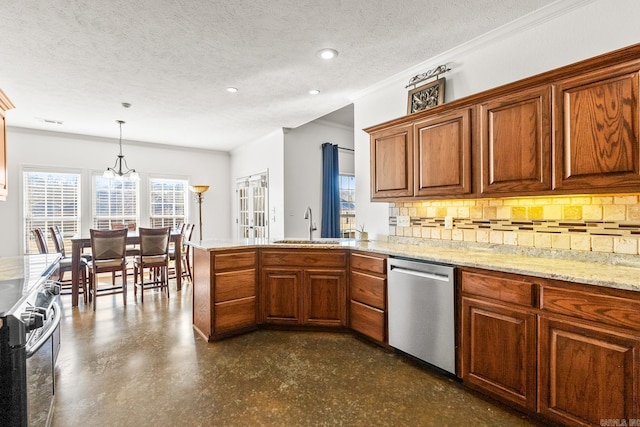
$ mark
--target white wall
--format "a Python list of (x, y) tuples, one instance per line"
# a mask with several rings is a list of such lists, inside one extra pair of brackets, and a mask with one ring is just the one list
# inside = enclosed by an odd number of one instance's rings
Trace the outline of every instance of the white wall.
[[(91, 219), (91, 172), (103, 171), (114, 163), (118, 152), (118, 140), (8, 127), (7, 134), (8, 175), (9, 195), (6, 202), (0, 203), (0, 221), (3, 225), (0, 249), (0, 256), (9, 256), (23, 254), (23, 220), (21, 188), (22, 184), (20, 174), (23, 168), (31, 166), (73, 169), (82, 172), (82, 229), (89, 230)], [(203, 203), (203, 237), (229, 238), (230, 211), (227, 207), (229, 198), (229, 153), (137, 143), (123, 140), (123, 152), (130, 167), (134, 167), (141, 175), (141, 204), (149, 204), (144, 197), (149, 175), (186, 178), (193, 184), (211, 185)], [(189, 221), (198, 224), (197, 207), (194, 198), (190, 197)], [(148, 225), (148, 218), (141, 217), (141, 226)], [(199, 235), (196, 228), (194, 236)]]
[(248, 176), (268, 171), (269, 185), (269, 204), (270, 238), (284, 238), (284, 142), (283, 131), (280, 129), (260, 139), (237, 148), (231, 152), (231, 198), (229, 202), (231, 209), (230, 229), (232, 238), (238, 237), (236, 220), (238, 215), (235, 188), (237, 179)]
[[(285, 187), (284, 200), (285, 220), (284, 237), (308, 237), (308, 220), (303, 219), (307, 206), (311, 207), (313, 214), (313, 220), (318, 229), (314, 233), (314, 238), (320, 237), (322, 216), (321, 212), (322, 198), (322, 154), (321, 145), (326, 141), (344, 148), (353, 148), (353, 129), (328, 123), (321, 120), (317, 120), (287, 131), (284, 136), (284, 167)], [(351, 155), (339, 155), (339, 161), (344, 162), (344, 166), (340, 166), (340, 172), (353, 170)]]
[(637, 18), (640, 14), (640, 3), (636, 0), (598, 0), (581, 2), (571, 1), (558, 1), (544, 11), (528, 17), (420, 64), (354, 96), (354, 106), (356, 193), (356, 224), (365, 224), (372, 238), (384, 238), (388, 233), (388, 203), (370, 203), (369, 137), (362, 129), (406, 114), (407, 91), (404, 87), (411, 77), (443, 63), (448, 63), (453, 70), (446, 74), (446, 98), (447, 102), (504, 84), (640, 42), (640, 28), (637, 24)]

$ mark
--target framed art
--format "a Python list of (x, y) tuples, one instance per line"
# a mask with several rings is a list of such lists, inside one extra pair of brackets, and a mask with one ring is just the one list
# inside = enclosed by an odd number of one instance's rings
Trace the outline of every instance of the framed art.
[(443, 77), (430, 83), (411, 89), (408, 94), (408, 105), (407, 114), (409, 114), (428, 109), (444, 103), (445, 78)]

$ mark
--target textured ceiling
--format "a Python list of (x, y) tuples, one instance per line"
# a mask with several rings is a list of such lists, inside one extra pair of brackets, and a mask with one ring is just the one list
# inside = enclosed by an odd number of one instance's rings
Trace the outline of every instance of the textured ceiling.
[[(125, 120), (123, 139), (212, 149), (227, 150), (283, 127), (294, 128), (349, 104), (349, 97), (386, 78), (549, 4), (552, 0), (453, 0), (443, 1), (421, 0), (237, 0), (233, 1), (207, 0), (4, 0), (0, 9), (0, 51), (2, 56), (0, 87), (17, 107), (6, 115), (9, 126), (118, 138), (117, 119)], [(324, 46), (338, 49), (340, 55), (330, 63), (317, 57), (315, 52)], [(227, 86), (239, 87), (239, 93), (226, 93)], [(308, 95), (309, 89), (320, 89), (320, 95)], [(124, 109), (120, 103), (131, 102), (132, 108)], [(54, 125), (42, 119), (63, 122)]]

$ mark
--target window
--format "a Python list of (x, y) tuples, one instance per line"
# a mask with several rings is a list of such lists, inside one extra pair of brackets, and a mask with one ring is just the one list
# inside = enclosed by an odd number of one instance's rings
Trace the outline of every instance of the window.
[[(65, 241), (65, 245), (70, 245), (69, 239), (79, 232), (81, 219), (80, 210), (80, 191), (81, 175), (77, 173), (72, 173), (25, 170), (23, 174), (24, 226), (24, 243), (25, 253), (39, 253), (31, 230), (35, 228), (42, 228), (44, 232), (48, 234), (48, 228), (55, 225), (59, 227)], [(50, 237), (47, 242), (52, 242)]]
[(94, 186), (93, 211), (93, 227), (99, 229), (111, 229), (113, 224), (126, 224), (136, 228), (139, 221), (139, 181), (127, 178), (106, 178), (101, 175), (95, 175), (93, 180)]
[(188, 181), (184, 180), (152, 178), (149, 182), (150, 190), (150, 227), (163, 227), (168, 226), (173, 228), (177, 228), (187, 220)]
[(355, 232), (356, 228), (355, 221), (355, 176), (351, 175), (339, 175), (340, 209), (340, 227), (341, 237), (348, 238), (356, 238)]

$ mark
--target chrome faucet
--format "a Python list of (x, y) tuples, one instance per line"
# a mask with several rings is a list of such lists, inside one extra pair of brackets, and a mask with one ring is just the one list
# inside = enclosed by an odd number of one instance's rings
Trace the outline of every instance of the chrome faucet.
[(304, 215), (304, 219), (308, 219), (309, 223), (309, 240), (313, 240), (313, 231), (318, 229), (317, 228), (316, 226), (313, 222), (312, 213), (311, 207), (307, 207), (307, 208)]

